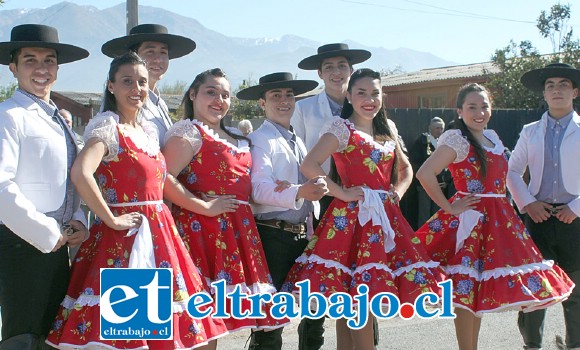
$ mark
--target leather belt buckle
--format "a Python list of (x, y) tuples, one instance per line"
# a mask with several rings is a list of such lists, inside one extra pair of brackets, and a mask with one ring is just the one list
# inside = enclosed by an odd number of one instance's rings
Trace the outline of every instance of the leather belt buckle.
[(548, 208), (548, 212), (553, 216), (557, 215), (560, 211), (561, 210), (555, 207), (550, 207), (552, 208)]
[(283, 230), (290, 232), (294, 234), (294, 240), (297, 241), (300, 239), (305, 239), (306, 237), (306, 225), (304, 224), (297, 224), (283, 223), (284, 227)]

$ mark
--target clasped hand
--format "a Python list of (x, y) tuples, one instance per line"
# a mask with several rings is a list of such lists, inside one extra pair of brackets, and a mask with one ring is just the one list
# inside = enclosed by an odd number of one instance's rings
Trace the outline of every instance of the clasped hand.
[(548, 220), (552, 215), (562, 222), (568, 224), (572, 223), (573, 220), (577, 218), (577, 215), (570, 209), (568, 205), (563, 205), (555, 207), (547, 203), (540, 201), (535, 201), (525, 206), (524, 208), (532, 220), (536, 223), (540, 223)]

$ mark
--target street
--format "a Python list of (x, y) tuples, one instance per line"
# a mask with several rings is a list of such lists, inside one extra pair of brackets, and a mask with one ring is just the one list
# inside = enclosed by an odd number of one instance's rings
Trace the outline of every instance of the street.
[[(426, 320), (414, 319), (406, 321), (398, 318), (388, 320), (379, 320), (380, 342), (378, 349), (383, 350), (450, 350), (457, 349), (454, 330), (453, 321), (449, 320)], [(517, 312), (505, 312), (487, 315), (483, 318), (479, 341), (479, 350), (507, 350), (523, 349), (523, 344), (516, 324)], [(560, 304), (549, 308), (544, 331), (544, 350), (557, 350), (555, 339), (556, 335), (565, 336), (565, 331), (562, 308)], [(218, 340), (218, 350), (244, 349), (250, 332), (243, 330), (224, 337)], [(298, 320), (293, 320), (290, 326), (285, 329), (283, 350), (296, 350), (298, 346), (298, 339), (297, 332)], [(336, 341), (334, 321), (328, 319), (325, 324), (326, 328), (324, 349), (336, 349)]]

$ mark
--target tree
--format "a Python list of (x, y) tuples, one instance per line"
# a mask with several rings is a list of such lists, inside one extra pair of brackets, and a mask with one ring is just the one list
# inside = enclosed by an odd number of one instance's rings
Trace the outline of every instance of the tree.
[(188, 85), (186, 81), (183, 81), (179, 80), (171, 84), (165, 84), (159, 89), (160, 93), (170, 95), (183, 95)]
[(496, 50), (491, 59), (495, 67), (499, 69), (499, 73), (486, 72), (489, 77), (488, 86), (494, 95), (494, 106), (504, 108), (538, 108), (542, 103), (542, 98), (538, 94), (528, 90), (521, 84), (520, 79), (525, 72), (534, 69), (541, 68), (550, 63), (559, 62), (566, 63), (576, 66), (580, 60), (580, 40), (574, 37), (572, 29), (568, 29), (568, 22), (571, 16), (570, 5), (555, 4), (551, 8), (549, 14), (543, 11), (537, 20), (537, 27), (543, 37), (551, 39), (553, 52), (548, 55), (541, 55), (531, 42), (525, 40), (518, 44), (512, 40), (505, 48)]
[(249, 100), (240, 100), (235, 97), (236, 93), (241, 90), (254, 85), (257, 83), (250, 76), (248, 79), (243, 81), (236, 90), (232, 93), (230, 111), (229, 109), (229, 114), (232, 115), (234, 120), (252, 119), (257, 117), (263, 115), (263, 112), (257, 101)]
[(538, 108), (539, 104), (538, 95), (524, 87), (520, 80), (521, 76), (527, 71), (545, 66), (546, 62), (546, 58), (542, 57), (529, 41), (523, 41), (518, 45), (512, 40), (505, 48), (497, 50), (492, 58), (493, 64), (501, 70), (496, 74), (487, 73), (490, 77), (487, 85), (493, 93), (493, 103), (495, 107), (506, 108)]
[(552, 44), (553, 52), (559, 52), (562, 48), (561, 46), (567, 35), (572, 34), (572, 30), (567, 31), (568, 26), (568, 22), (571, 16), (570, 5), (564, 5), (556, 4), (551, 7), (549, 15), (543, 10), (537, 20), (537, 27), (544, 38), (549, 38)]
[[(18, 85), (16, 82), (14, 82), (6, 86), (0, 86), (0, 102), (4, 101), (9, 98), (13, 95)], [(2, 0), (0, 0), (0, 5), (1, 3)]]
[(405, 73), (401, 65), (397, 65), (393, 68), (384, 68), (380, 70), (380, 76), (383, 77), (394, 75), (396, 75)]

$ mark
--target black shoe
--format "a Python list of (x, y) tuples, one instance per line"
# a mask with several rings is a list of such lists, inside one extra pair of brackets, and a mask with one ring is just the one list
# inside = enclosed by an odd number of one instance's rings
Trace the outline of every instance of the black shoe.
[(248, 349), (249, 350), (281, 350), (282, 346), (282, 336), (283, 328), (279, 328), (271, 331), (252, 331), (249, 339), (250, 343)]
[(324, 317), (317, 319), (310, 319), (306, 318), (302, 319), (298, 327), (299, 343), (298, 350), (318, 350), (322, 349), (324, 342), (324, 324), (325, 318)]
[(45, 345), (36, 334), (26, 333), (27, 334), (22, 334), (11, 337), (0, 342), (0, 350), (41, 350), (39, 349), (49, 348), (47, 344), (45, 348), (44, 345)]

